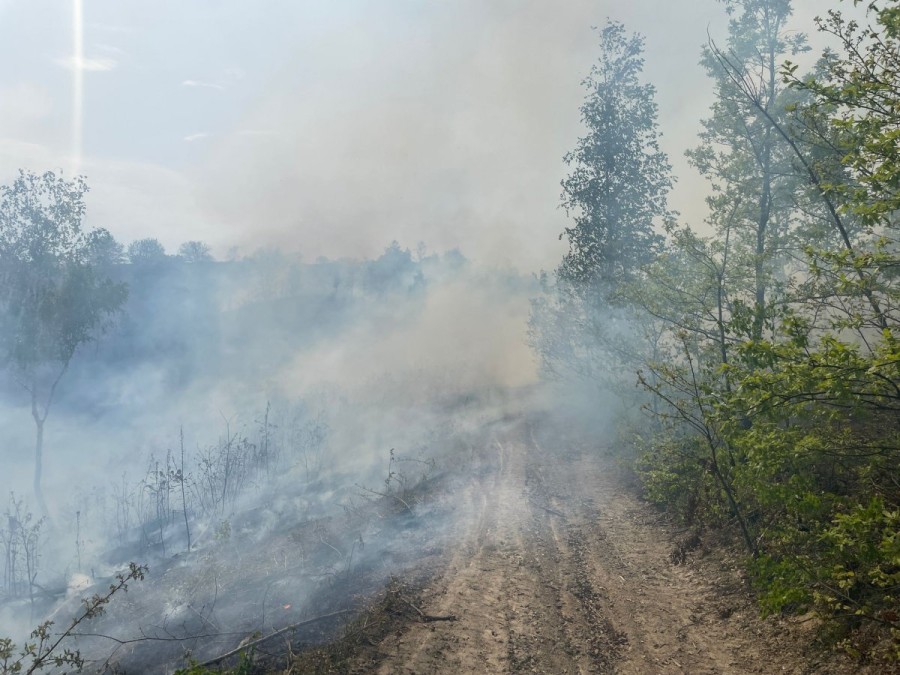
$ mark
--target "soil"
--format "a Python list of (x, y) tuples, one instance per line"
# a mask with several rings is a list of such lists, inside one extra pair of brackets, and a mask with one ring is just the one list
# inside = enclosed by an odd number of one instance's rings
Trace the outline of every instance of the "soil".
[[(815, 644), (815, 625), (812, 619), (761, 618), (739, 570), (739, 552), (706, 552), (701, 540), (677, 531), (622, 483), (614, 462), (595, 449), (536, 432), (536, 427), (523, 421), (498, 431), (475, 460), (475, 475), (443, 496), (455, 513), (455, 525), (433, 549), (445, 553), (422, 561), (405, 592), (394, 588), (392, 610), (382, 603), (365, 618), (364, 624), (380, 625), (375, 633), (356, 632), (353, 650), (344, 652), (328, 671), (367, 673), (710, 673), (864, 673), (858, 665)], [(302, 655), (292, 672), (304, 672)], [(391, 625), (376, 621), (388, 613)]]

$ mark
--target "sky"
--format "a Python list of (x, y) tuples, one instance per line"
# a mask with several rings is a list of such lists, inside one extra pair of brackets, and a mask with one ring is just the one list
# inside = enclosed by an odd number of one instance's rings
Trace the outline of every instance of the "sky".
[[(567, 221), (558, 204), (564, 156), (580, 135), (581, 82), (598, 53), (595, 27), (611, 17), (647, 37), (645, 78), (657, 87), (663, 143), (679, 180), (670, 204), (689, 222), (702, 222), (705, 185), (682, 157), (695, 144), (700, 122), (711, 102), (709, 84), (697, 60), (708, 33), (724, 40), (726, 17), (717, 0), (389, 0), (153, 0), (0, 0), (0, 183), (10, 183), (18, 168), (80, 170), (90, 183), (88, 225), (108, 228), (122, 242), (155, 236), (173, 253), (184, 240), (205, 240), (219, 257), (273, 248), (300, 253), (304, 258), (375, 256), (394, 239), (413, 250), (421, 240), (433, 251), (458, 247), (474, 260), (530, 271), (555, 267), (566, 246), (558, 238)], [(828, 8), (822, 0), (797, 0), (796, 28), (811, 32), (813, 15)], [(74, 57), (73, 14), (83, 4), (83, 58)], [(82, 111), (76, 115), (73, 103), (76, 70), (84, 83)], [(80, 135), (72, 126), (80, 118)]]

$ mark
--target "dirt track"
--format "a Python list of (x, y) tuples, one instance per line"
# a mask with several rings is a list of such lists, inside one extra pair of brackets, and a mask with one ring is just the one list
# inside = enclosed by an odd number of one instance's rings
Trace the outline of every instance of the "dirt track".
[[(432, 615), (457, 615), (457, 622), (410, 622), (375, 646), (379, 673), (760, 673), (853, 672), (840, 667), (808, 662), (796, 640), (801, 627), (759, 618), (736, 573), (729, 571), (722, 560), (702, 560), (692, 552), (684, 564), (675, 564), (670, 558), (675, 538), (653, 511), (616, 484), (609, 463), (593, 449), (559, 451), (537, 437), (530, 426), (523, 423), (493, 438), (480, 474), (453, 497), (459, 517), (443, 572), (421, 592), (421, 610)], [(359, 672), (370, 672), (371, 663), (358, 665)]]

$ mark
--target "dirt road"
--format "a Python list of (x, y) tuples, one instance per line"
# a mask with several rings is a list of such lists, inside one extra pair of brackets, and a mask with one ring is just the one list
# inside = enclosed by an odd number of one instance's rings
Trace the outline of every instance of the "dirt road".
[(457, 615), (456, 622), (411, 622), (376, 644), (379, 673), (762, 673), (851, 672), (809, 661), (798, 647), (796, 632), (783, 622), (760, 620), (737, 575), (720, 559), (703, 559), (695, 551), (680, 565), (671, 559), (675, 537), (654, 512), (615, 482), (610, 466), (595, 449), (553, 448), (525, 422), (492, 438), (482, 471), (455, 496), (458, 518), (445, 568), (421, 594), (421, 610), (431, 615)]

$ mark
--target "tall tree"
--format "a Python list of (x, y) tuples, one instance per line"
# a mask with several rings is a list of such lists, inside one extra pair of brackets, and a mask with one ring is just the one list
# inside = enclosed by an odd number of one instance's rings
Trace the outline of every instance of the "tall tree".
[(641, 81), (644, 41), (640, 35), (630, 35), (621, 23), (609, 22), (600, 31), (600, 56), (583, 82), (587, 94), (580, 111), (586, 133), (563, 159), (572, 171), (562, 182), (561, 204), (574, 223), (559, 236), (568, 238), (569, 250), (553, 276), (544, 275), (544, 294), (534, 301), (529, 326), (530, 340), (548, 374), (609, 384), (608, 374), (634, 362), (635, 332), (619, 290), (640, 277), (641, 267), (655, 258), (662, 245), (661, 227), (671, 218), (666, 199), (672, 184), (670, 163), (660, 147), (654, 86)]
[(95, 337), (121, 308), (127, 297), (127, 287), (102, 276), (95, 265), (99, 242), (110, 243), (101, 231), (86, 231), (81, 227), (85, 209), (84, 196), (89, 189), (82, 178), (68, 180), (50, 171), (40, 175), (22, 171), (12, 185), (0, 186), (0, 362), (29, 394), (36, 434), (34, 460), (34, 492), (41, 511), (47, 514), (42, 488), (44, 426), (58, 386), (78, 348)]
[(182, 243), (178, 250), (178, 254), (184, 261), (189, 263), (208, 262), (213, 261), (210, 246), (201, 241), (193, 240)]
[(581, 109), (582, 121), (588, 132), (563, 159), (573, 170), (562, 182), (562, 205), (575, 223), (564, 231), (571, 246), (557, 273), (564, 281), (599, 284), (609, 291), (620, 283), (633, 279), (641, 265), (652, 260), (660, 249), (662, 238), (656, 228), (668, 217), (666, 198), (672, 183), (668, 158), (660, 148), (654, 87), (639, 80), (643, 67), (643, 37), (628, 34), (622, 24), (610, 21), (600, 32), (600, 57), (583, 83), (588, 93)]
[(144, 266), (149, 266), (156, 265), (166, 260), (167, 256), (164, 246), (155, 238), (146, 238), (134, 241), (127, 247), (127, 255), (129, 262), (135, 265)]
[[(687, 154), (692, 163), (712, 183), (713, 195), (707, 200), (710, 207), (709, 221), (722, 233), (728, 227), (733, 233), (733, 264), (745, 268), (752, 283), (745, 296), (735, 290), (736, 307), (750, 306), (749, 337), (760, 339), (769, 313), (769, 292), (776, 280), (792, 224), (797, 185), (804, 181), (793, 166), (791, 153), (776, 129), (776, 122), (785, 118), (784, 86), (779, 71), (785, 57), (806, 49), (805, 35), (788, 32), (786, 25), (792, 11), (790, 0), (722, 0), (730, 16), (728, 41), (722, 50), (714, 43), (705, 48), (701, 61), (714, 83), (716, 96), (709, 119), (704, 120), (700, 146)], [(736, 82), (735, 71), (742, 78)]]

